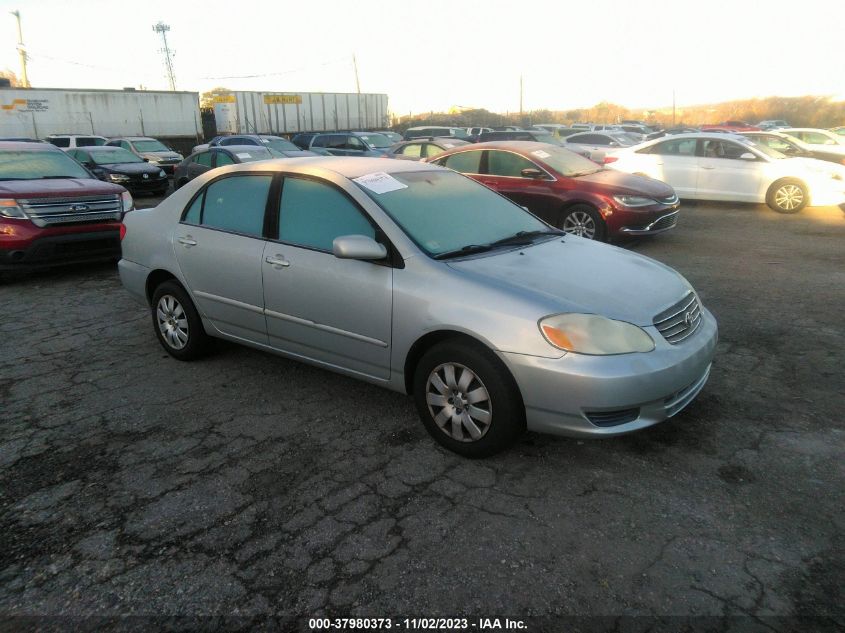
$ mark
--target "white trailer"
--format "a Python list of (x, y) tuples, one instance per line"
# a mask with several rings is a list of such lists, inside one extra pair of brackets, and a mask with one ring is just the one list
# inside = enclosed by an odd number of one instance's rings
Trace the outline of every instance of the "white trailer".
[(200, 119), (198, 92), (186, 92), (118, 90), (101, 90), (0, 88), (0, 137), (20, 137), (43, 138), (51, 134), (94, 134), (108, 137), (123, 136), (148, 136), (171, 139), (195, 139), (201, 136), (202, 129)]
[(309, 131), (343, 130), (369, 130), (385, 128), (389, 125), (388, 99), (386, 94), (274, 92), (257, 92), (235, 91), (230, 93), (215, 95), (213, 99), (215, 122), (218, 134), (279, 134)]

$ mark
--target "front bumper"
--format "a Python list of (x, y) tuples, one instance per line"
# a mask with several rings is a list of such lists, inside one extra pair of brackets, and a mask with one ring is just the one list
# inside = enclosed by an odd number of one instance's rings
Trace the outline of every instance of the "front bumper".
[(99, 261), (117, 258), (121, 253), (118, 225), (116, 224), (111, 229), (48, 235), (34, 239), (24, 244), (4, 244), (0, 251), (0, 271), (25, 271), (63, 264)]
[(655, 234), (671, 230), (676, 226), (679, 215), (680, 201), (670, 204), (658, 204), (636, 208), (629, 208), (614, 204), (608, 204), (609, 213), (603, 211), (603, 216), (608, 229), (609, 236), (620, 235), (630, 236)]
[(718, 336), (716, 320), (708, 310), (702, 309), (702, 323), (694, 334), (679, 344), (671, 345), (652, 327), (644, 328), (654, 339), (656, 347), (653, 352), (606, 356), (593, 356), (569, 353), (555, 359), (509, 353), (501, 354), (520, 388), (526, 410), (528, 430), (567, 436), (613, 436), (629, 433), (658, 423), (676, 414), (693, 400), (706, 383)]
[(674, 210), (649, 221), (645, 224), (630, 226), (624, 226), (619, 229), (620, 233), (628, 235), (638, 235), (655, 234), (667, 231), (673, 229), (677, 225), (679, 210)]

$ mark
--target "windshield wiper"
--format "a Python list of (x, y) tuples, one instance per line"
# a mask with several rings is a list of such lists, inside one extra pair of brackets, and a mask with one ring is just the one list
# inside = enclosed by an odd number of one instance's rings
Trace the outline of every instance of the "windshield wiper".
[(490, 243), (490, 246), (511, 245), (523, 244), (527, 245), (532, 243), (532, 238), (538, 237), (544, 235), (564, 235), (564, 232), (554, 229), (542, 229), (544, 230), (520, 231), (508, 237), (503, 238)]
[(79, 176), (57, 175), (53, 175), (51, 176), (41, 176), (40, 179), (74, 179), (79, 178), (84, 176)]
[(485, 252), (492, 250), (492, 246), (488, 245), (480, 245), (472, 244), (464, 246), (459, 249), (448, 251), (435, 255), (433, 258), (439, 260)]

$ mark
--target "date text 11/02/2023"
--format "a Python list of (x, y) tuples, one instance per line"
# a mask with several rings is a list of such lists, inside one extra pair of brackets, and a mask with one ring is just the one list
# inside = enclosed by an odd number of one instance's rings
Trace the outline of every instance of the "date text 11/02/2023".
[(516, 619), (492, 617), (494, 618), (348, 618), (310, 618), (308, 622), (309, 630), (369, 630), (386, 629), (433, 630), (458, 630), (462, 629), (473, 630), (526, 630), (527, 626), (522, 620)]

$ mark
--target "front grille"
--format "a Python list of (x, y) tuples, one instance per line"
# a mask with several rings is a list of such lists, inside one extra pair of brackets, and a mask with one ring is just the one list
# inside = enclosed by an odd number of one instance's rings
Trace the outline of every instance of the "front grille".
[[(41, 227), (89, 222), (99, 222), (112, 220), (119, 221), (122, 216), (122, 205), (120, 196), (116, 195), (99, 196), (50, 198), (43, 198), (19, 200), (20, 205), (35, 225)], [(76, 211), (72, 207), (79, 207)]]
[(660, 218), (652, 224), (649, 228), (650, 231), (659, 231), (668, 229), (674, 227), (677, 223), (677, 213), (672, 213), (674, 214), (667, 215)]
[(672, 344), (676, 344), (684, 340), (693, 334), (699, 326), (702, 318), (700, 305), (694, 292), (689, 292), (683, 299), (668, 309), (655, 316), (653, 320), (654, 325), (667, 341)]
[(619, 425), (634, 421), (639, 417), (640, 413), (639, 407), (631, 409), (599, 412), (585, 412), (586, 417), (595, 425), (601, 427), (610, 427)]

